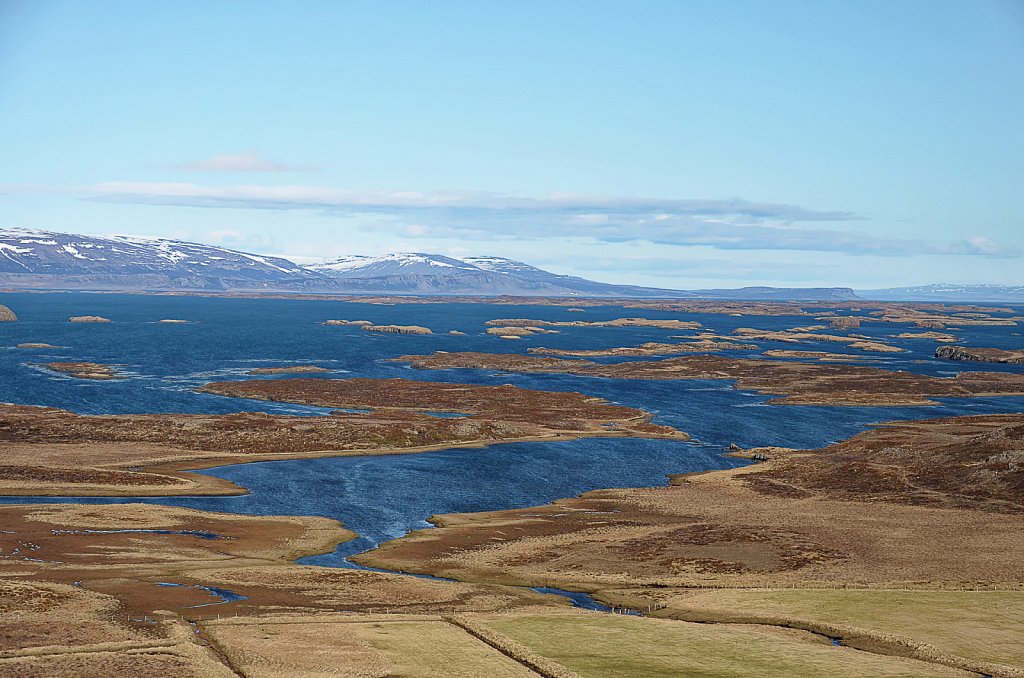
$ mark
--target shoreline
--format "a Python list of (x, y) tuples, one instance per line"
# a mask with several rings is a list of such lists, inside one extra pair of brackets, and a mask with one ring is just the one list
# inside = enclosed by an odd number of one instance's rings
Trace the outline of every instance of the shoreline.
[(370, 451), (356, 450), (329, 450), (290, 454), (278, 453), (239, 455), (236, 459), (214, 458), (210, 457), (179, 461), (165, 461), (143, 466), (132, 465), (140, 473), (157, 473), (163, 476), (194, 482), (193, 486), (185, 488), (153, 488), (152, 491), (133, 489), (120, 493), (101, 488), (87, 489), (72, 494), (61, 489), (33, 488), (16, 489), (0, 487), (0, 497), (82, 497), (141, 498), (193, 496), (201, 497), (230, 496), (243, 496), (251, 493), (248, 489), (225, 479), (193, 472), (207, 469), (255, 463), (345, 457), (367, 457), (420, 454), (440, 451), (482, 449), (505, 444), (554, 442), (564, 442), (582, 439), (615, 438), (630, 438), (692, 442), (688, 436), (654, 434), (638, 436), (623, 432), (610, 430), (587, 433), (570, 433), (547, 436), (534, 436), (494, 441), (469, 441), (462, 443), (441, 443), (433, 445), (404, 448), (384, 448)]
[[(998, 480), (999, 459), (1013, 452), (1013, 439), (1023, 415), (1017, 413), (884, 422), (833, 445), (815, 450), (757, 447), (722, 454), (761, 461), (736, 468), (671, 474), (666, 487), (603, 488), (525, 508), (435, 515), (428, 520), (434, 527), (417, 530), (352, 558), (361, 564), (472, 581), (531, 586), (549, 586), (596, 595), (617, 589), (790, 587), (813, 588), (902, 586), (927, 589), (965, 588), (1023, 590), (1024, 581), (1009, 571), (1004, 543), (1024, 518), (1024, 500), (1009, 479)], [(887, 554), (894, 570), (879, 569), (874, 521), (895, 521), (902, 530), (910, 529), (897, 552)], [(628, 545), (643, 542), (644, 554), (673, 553), (673, 570), (652, 570), (628, 557)], [(977, 550), (969, 568), (915, 536), (926, 533), (950, 549)], [(971, 495), (950, 488), (950, 479), (971, 482), (961, 477), (961, 468), (973, 469), (991, 484), (974, 484)], [(975, 526), (963, 539), (941, 536), (948, 524)], [(549, 542), (557, 537), (566, 540), (560, 560)], [(596, 542), (623, 553), (617, 570), (619, 558), (593, 546)], [(936, 461), (950, 447), (960, 448), (959, 456)], [(678, 526), (678, 534), (670, 539), (662, 534), (666, 525)], [(973, 541), (988, 533), (984, 553)], [(848, 480), (850, 468), (863, 476), (854, 483)], [(964, 448), (964, 440), (991, 440)], [(574, 548), (573, 541), (583, 534), (591, 535)], [(689, 533), (693, 524), (711, 527)], [(501, 565), (509, 558), (518, 563), (511, 567)], [(893, 449), (906, 450), (894, 461)], [(901, 473), (890, 471), (895, 462)]]

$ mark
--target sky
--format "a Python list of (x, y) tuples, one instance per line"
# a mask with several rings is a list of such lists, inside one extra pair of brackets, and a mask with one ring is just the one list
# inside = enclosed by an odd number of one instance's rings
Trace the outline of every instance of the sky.
[(552, 271), (607, 281), (667, 287), (846, 286), (863, 289), (934, 283), (1024, 284), (1024, 0), (656, 0), (320, 1), (232, 1), (0, 0), (0, 225), (89, 234), (130, 234), (177, 238), (309, 261), (344, 255), (405, 251), (512, 257)]

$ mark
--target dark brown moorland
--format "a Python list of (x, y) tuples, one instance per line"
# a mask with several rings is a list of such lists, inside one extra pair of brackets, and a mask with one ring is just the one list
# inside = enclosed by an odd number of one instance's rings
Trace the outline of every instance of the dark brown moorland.
[(710, 355), (685, 356), (652, 361), (642, 361), (605, 364), (584, 360), (571, 360), (511, 354), (496, 354), (465, 352), (438, 353), (428, 355), (404, 355), (394, 360), (411, 363), (415, 368), (436, 370), (462, 368), (529, 373), (558, 373), (624, 379), (671, 380), (720, 379), (735, 380), (737, 388), (780, 397), (769, 401), (774, 404), (857, 406), (862, 405), (935, 405), (933, 398), (1024, 395), (1024, 375), (986, 372), (963, 372), (949, 379), (866, 366), (736, 358)]

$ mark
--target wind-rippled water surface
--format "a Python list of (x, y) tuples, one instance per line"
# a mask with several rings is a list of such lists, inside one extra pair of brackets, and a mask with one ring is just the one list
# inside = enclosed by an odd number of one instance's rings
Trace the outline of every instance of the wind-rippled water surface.
[[(584, 439), (564, 442), (503, 444), (482, 449), (459, 449), (411, 455), (331, 458), (245, 464), (202, 471), (244, 485), (252, 493), (237, 497), (117, 499), (95, 498), (1, 498), (0, 502), (147, 502), (209, 510), (271, 515), (321, 515), (337, 518), (361, 535), (359, 540), (342, 545), (337, 553), (305, 560), (320, 564), (343, 565), (343, 557), (427, 525), (432, 514), (502, 509), (535, 505), (596, 488), (663, 485), (668, 474), (729, 467), (743, 462), (721, 455), (727, 444), (815, 447), (847, 438), (875, 422), (897, 419), (1024, 411), (1024, 398), (949, 399), (934, 407), (868, 408), (769, 405), (765, 396), (735, 390), (728, 381), (641, 381), (558, 375), (525, 375), (472, 370), (422, 371), (388, 360), (399, 355), (440, 350), (524, 353), (529, 347), (604, 348), (680, 340), (696, 332), (647, 328), (558, 328), (560, 332), (510, 342), (484, 333), (486, 321), (496, 318), (533, 318), (547, 320), (606, 320), (627, 316), (695, 320), (723, 335), (740, 326), (776, 330), (815, 323), (812, 316), (765, 317), (675, 313), (608, 307), (589, 308), (582, 313), (546, 306), (465, 304), (370, 304), (322, 300), (244, 299), (71, 293), (0, 295), (19, 316), (18, 322), (0, 324), (0, 401), (58, 407), (85, 414), (161, 412), (208, 413), (255, 411), (319, 416), (327, 409), (229, 398), (193, 392), (196, 387), (211, 381), (247, 378), (249, 369), (312, 363), (332, 370), (321, 378), (372, 377), (514, 385), (526, 388), (583, 392), (654, 413), (656, 423), (672, 425), (693, 435), (696, 442), (630, 439)], [(1022, 367), (935, 361), (933, 341), (894, 339), (902, 331), (923, 331), (908, 325), (869, 323), (855, 331), (908, 349), (899, 354), (864, 354), (835, 343), (797, 345), (761, 341), (762, 347), (857, 353), (880, 361), (868, 364), (941, 376), (970, 369), (1021, 371)], [(41, 364), (52, 361), (86, 361), (118, 365), (128, 379), (102, 382), (75, 379), (47, 371)], [(1021, 347), (1023, 342), (1017, 326), (947, 329), (970, 346)], [(325, 326), (321, 322), (331, 318), (429, 326), (435, 335), (376, 335), (352, 326)], [(73, 324), (66, 321), (72, 315), (103, 315), (113, 323)], [(17, 343), (52, 343), (57, 349), (16, 349)], [(189, 320), (184, 324), (158, 323), (162, 319)], [(754, 357), (756, 351), (729, 353)]]

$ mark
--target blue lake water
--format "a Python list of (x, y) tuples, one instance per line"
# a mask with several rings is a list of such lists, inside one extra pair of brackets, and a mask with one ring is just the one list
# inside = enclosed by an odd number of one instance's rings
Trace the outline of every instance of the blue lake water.
[[(355, 457), (255, 463), (202, 471), (249, 488), (246, 496), (127, 499), (87, 498), (0, 498), (0, 503), (55, 502), (142, 502), (262, 515), (321, 515), (339, 519), (361, 536), (332, 554), (305, 559), (309, 563), (345, 566), (345, 557), (427, 525), (426, 518), (439, 513), (491, 510), (536, 505), (596, 488), (663, 485), (667, 474), (729, 467), (743, 462), (721, 455), (727, 444), (815, 447), (847, 438), (875, 422), (897, 419), (1024, 411), (1024, 397), (949, 400), (930, 408), (847, 408), (768, 405), (765, 396), (735, 390), (727, 381), (632, 381), (560, 375), (522, 375), (471, 370), (419, 371), (388, 359), (407, 353), (428, 353), (438, 350), (525, 353), (529, 347), (600, 348), (674, 339), (694, 333), (650, 328), (562, 328), (562, 332), (509, 342), (484, 334), (486, 320), (504, 317), (556, 320), (604, 320), (626, 316), (696, 320), (722, 334), (741, 326), (775, 330), (816, 323), (808, 316), (771, 317), (683, 314), (601, 306), (578, 314), (559, 307), (467, 304), (373, 304), (318, 300), (244, 299), (58, 293), (0, 295), (0, 302), (16, 311), (20, 321), (0, 324), (0, 401), (58, 407), (86, 414), (157, 412), (208, 413), (259, 411), (319, 416), (325, 409), (197, 394), (193, 389), (209, 381), (246, 378), (251, 368), (311, 363), (334, 370), (322, 378), (373, 377), (513, 385), (548, 390), (579, 391), (652, 412), (656, 421), (691, 433), (696, 442), (628, 439), (590, 439), (553, 443), (521, 443), (411, 455)], [(854, 332), (898, 343), (907, 353), (868, 355), (884, 366), (942, 376), (970, 369), (1021, 371), (1024, 367), (935, 361), (933, 341), (893, 339), (912, 326), (866, 324)], [(119, 364), (131, 378), (110, 382), (83, 381), (47, 372), (38, 364), (58, 360)], [(1024, 346), (1018, 327), (948, 329), (967, 345), (1011, 348)], [(435, 335), (375, 335), (351, 326), (323, 326), (331, 318), (428, 326)], [(858, 353), (836, 343), (799, 345), (764, 342), (765, 347)], [(102, 315), (114, 321), (107, 324), (68, 324), (71, 315)], [(38, 350), (15, 349), (22, 342), (44, 342), (64, 348)], [(188, 324), (159, 324), (163, 318), (190, 320)]]

